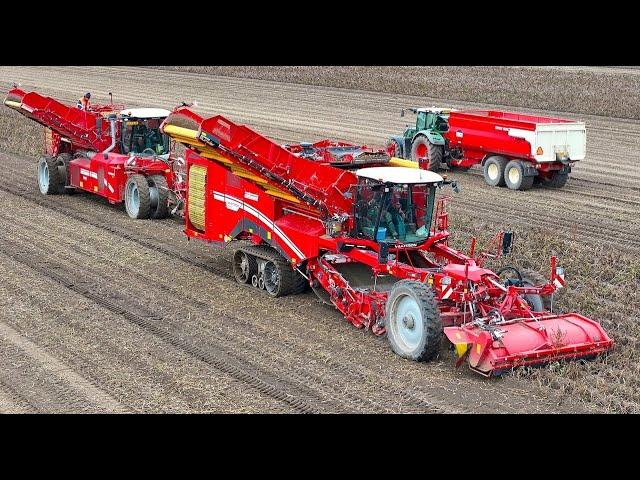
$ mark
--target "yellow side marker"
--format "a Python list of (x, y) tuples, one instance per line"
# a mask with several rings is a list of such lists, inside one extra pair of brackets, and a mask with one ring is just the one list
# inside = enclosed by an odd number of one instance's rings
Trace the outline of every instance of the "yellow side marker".
[(481, 352), (481, 346), (480, 344), (476, 344), (476, 348), (477, 354), (480, 354)]

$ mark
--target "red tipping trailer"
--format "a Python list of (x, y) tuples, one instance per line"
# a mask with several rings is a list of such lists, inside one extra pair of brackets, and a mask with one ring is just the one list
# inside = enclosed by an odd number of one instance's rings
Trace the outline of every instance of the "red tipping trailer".
[(584, 123), (564, 119), (490, 110), (477, 110), (463, 111), (433, 107), (411, 109), (417, 116), (416, 125), (407, 128), (402, 137), (392, 137), (389, 141), (389, 153), (418, 161), (431, 170), (437, 170), (443, 162), (452, 168), (467, 169), (476, 164), (482, 165), (486, 182), (493, 186), (506, 186), (512, 189), (527, 190), (537, 181), (552, 187), (562, 187), (566, 183), (573, 164), (584, 159), (586, 155), (586, 128)]

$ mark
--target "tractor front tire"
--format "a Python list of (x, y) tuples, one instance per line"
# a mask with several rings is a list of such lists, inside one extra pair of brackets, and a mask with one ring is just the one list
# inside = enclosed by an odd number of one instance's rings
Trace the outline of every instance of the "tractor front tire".
[(403, 280), (396, 283), (390, 293), (386, 304), (385, 325), (388, 339), (393, 351), (401, 357), (416, 361), (426, 361), (434, 359), (439, 354), (443, 333), (443, 327), (434, 290), (419, 281)]
[(419, 135), (413, 140), (411, 156), (412, 160), (419, 162), (421, 158), (428, 158), (428, 170), (437, 171), (440, 169), (443, 160), (444, 152), (444, 146), (440, 145), (435, 145), (430, 142), (427, 137), (423, 135)]
[(483, 166), (483, 174), (486, 183), (491, 186), (505, 186), (504, 174), (505, 168), (509, 161), (505, 158), (500, 156), (490, 156), (485, 162)]
[(58, 162), (57, 158), (46, 155), (39, 158), (37, 169), (37, 179), (40, 192), (44, 195), (53, 195), (62, 193), (64, 190), (64, 183), (60, 177), (60, 173), (58, 167)]
[(146, 177), (140, 174), (130, 175), (125, 185), (125, 208), (130, 218), (135, 219), (148, 219), (151, 211), (151, 202), (149, 185)]
[(169, 190), (166, 178), (162, 175), (150, 175), (147, 179), (150, 191), (151, 206), (150, 213), (151, 218), (156, 219), (165, 219), (168, 215), (168, 204)]
[(519, 160), (511, 160), (506, 166), (504, 172), (504, 181), (507, 187), (512, 190), (519, 190), (523, 191), (528, 190), (533, 186), (535, 176), (524, 176), (525, 166), (523, 162)]
[(393, 152), (394, 153), (390, 153), (390, 156), (404, 159), (405, 155), (403, 154), (401, 146), (400, 146), (396, 140), (392, 139), (391, 139), (386, 142), (385, 149), (388, 153)]

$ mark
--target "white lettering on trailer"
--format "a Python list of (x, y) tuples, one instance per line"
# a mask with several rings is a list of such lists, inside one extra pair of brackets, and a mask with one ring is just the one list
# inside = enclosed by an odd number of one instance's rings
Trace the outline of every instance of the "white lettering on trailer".
[(252, 193), (248, 192), (245, 192), (244, 196), (246, 199), (254, 201), (258, 201), (259, 198), (257, 194)]
[(280, 228), (260, 211), (234, 197), (218, 192), (213, 192), (214, 199), (225, 203), (228, 209), (231, 202), (238, 207), (235, 211), (241, 208), (246, 212), (259, 220), (274, 232), (278, 236), (282, 239), (287, 246), (302, 260), (306, 258), (302, 252)]

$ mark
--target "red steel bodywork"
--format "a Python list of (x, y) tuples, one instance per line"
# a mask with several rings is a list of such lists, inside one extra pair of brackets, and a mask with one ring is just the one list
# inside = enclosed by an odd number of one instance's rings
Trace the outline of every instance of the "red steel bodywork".
[[(69, 163), (69, 186), (106, 197), (111, 204), (121, 203), (124, 198), (124, 188), (129, 176), (134, 173), (140, 173), (146, 176), (160, 174), (165, 176), (169, 188), (174, 189), (174, 175), (166, 163), (152, 157), (143, 157), (119, 153), (119, 141), (121, 133), (121, 122), (116, 120), (116, 146), (111, 152), (105, 154), (101, 153), (110, 147), (112, 140), (110, 133), (109, 117), (117, 114), (126, 107), (122, 105), (110, 104), (104, 105), (94, 104), (89, 111), (66, 105), (52, 98), (41, 95), (35, 92), (25, 92), (16, 87), (8, 92), (8, 96), (20, 99), (20, 113), (46, 127), (45, 134), (45, 150), (48, 155), (55, 156), (63, 153), (78, 154)], [(100, 121), (102, 128), (97, 128)]]
[[(475, 243), (469, 256), (448, 246), (448, 217), (445, 196), (438, 201), (428, 240), (419, 245), (390, 247), (395, 259), (382, 264), (379, 260), (380, 245), (375, 241), (349, 236), (353, 226), (353, 196), (345, 195), (359, 181), (354, 172), (327, 165), (322, 154), (313, 160), (300, 157), (248, 128), (221, 116), (205, 119), (181, 106), (162, 124), (163, 131), (187, 146), (186, 172), (195, 164), (206, 168), (204, 230), (198, 229), (189, 221), (189, 202), (186, 207), (186, 235), (223, 245), (236, 240), (250, 240), (254, 243), (270, 245), (288, 259), (291, 266), (307, 276), (312, 286), (323, 289), (337, 309), (356, 327), (371, 329), (377, 336), (385, 333), (384, 317), (388, 291), (352, 287), (339, 270), (341, 264), (357, 264), (369, 267), (373, 277), (391, 276), (430, 284), (437, 294), (445, 334), (455, 346), (462, 345), (473, 369), (487, 376), (520, 365), (544, 363), (555, 359), (595, 355), (607, 351), (614, 343), (596, 322), (576, 314), (557, 316), (549, 312), (534, 313), (520, 295), (529, 294), (551, 295), (565, 279), (556, 277), (555, 258), (552, 259), (551, 281), (543, 286), (529, 287), (504, 286), (496, 274), (482, 266), (485, 254), (474, 256)], [(168, 131), (167, 126), (171, 117), (183, 115), (196, 122), (199, 128), (188, 137)], [(555, 337), (545, 335), (546, 331), (561, 332)], [(499, 252), (502, 238), (498, 235), (497, 244)]]

